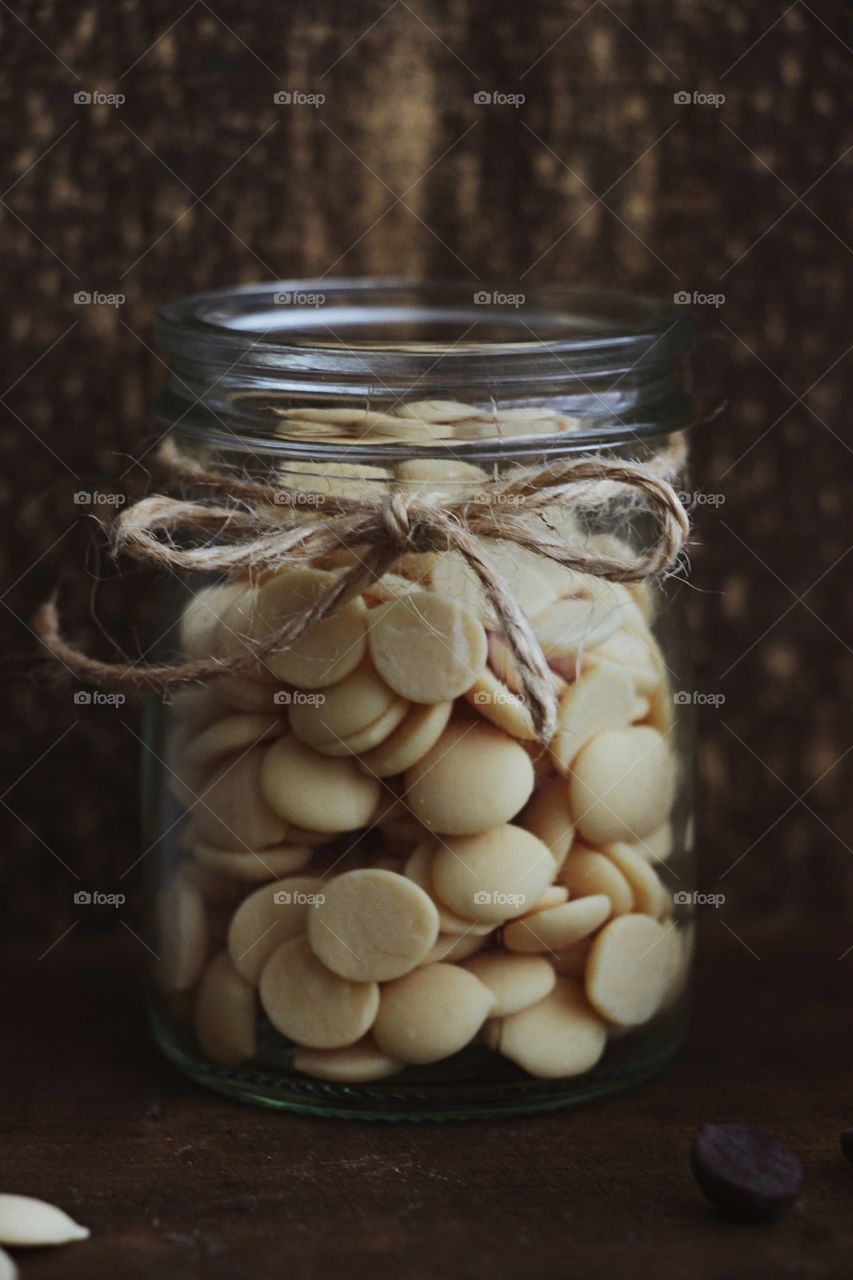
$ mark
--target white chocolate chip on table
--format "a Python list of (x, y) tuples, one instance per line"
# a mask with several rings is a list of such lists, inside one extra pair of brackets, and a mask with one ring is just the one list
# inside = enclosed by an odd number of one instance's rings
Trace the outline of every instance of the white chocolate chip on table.
[(42, 1200), (28, 1196), (3, 1193), (0, 1197), (0, 1243), (14, 1247), (32, 1247), (61, 1245), (86, 1239), (91, 1235), (89, 1229), (80, 1225), (61, 1209)]
[(393, 871), (375, 869), (353, 870), (326, 882), (322, 899), (307, 914), (308, 939), (316, 955), (333, 973), (355, 981), (386, 981), (400, 977), (420, 964), (436, 942), (439, 931), (439, 915), (431, 899), (414, 881)]
[(379, 1007), (380, 989), (376, 982), (352, 982), (332, 973), (316, 957), (305, 937), (301, 936), (280, 945), (268, 959), (261, 976), (259, 992), (262, 1006), (273, 1026), (283, 1035), (303, 1046), (314, 1049), (338, 1049), (354, 1044), (371, 1029)]
[(199, 984), (194, 1013), (194, 1028), (200, 1047), (212, 1060), (225, 1065), (237, 1065), (251, 1058), (255, 1051), (256, 994), (254, 988), (236, 971), (226, 951), (220, 951), (210, 962)]
[(441, 963), (420, 968), (383, 986), (372, 1036), (381, 1049), (397, 1061), (413, 1064), (429, 1064), (450, 1056), (464, 1048), (476, 1035), (494, 1008), (496, 998), (475, 976), (459, 966)]
[(233, 915), (228, 932), (228, 949), (233, 965), (240, 976), (253, 986), (257, 987), (263, 969), (272, 952), (284, 942), (305, 933), (309, 909), (325, 890), (325, 881), (313, 876), (292, 876), (264, 885), (246, 897)]
[(451, 721), (432, 749), (405, 773), (406, 802), (416, 817), (431, 830), (454, 835), (474, 834), (508, 821), (522, 809), (533, 789), (534, 775), (530, 757), (519, 744), (494, 727), (479, 721)]

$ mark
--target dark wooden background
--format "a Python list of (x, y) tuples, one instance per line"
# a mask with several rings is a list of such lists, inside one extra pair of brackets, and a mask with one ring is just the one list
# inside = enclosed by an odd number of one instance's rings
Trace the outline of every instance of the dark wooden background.
[[(574, 282), (672, 296), (677, 290), (725, 296), (723, 305), (696, 308), (708, 337), (726, 339), (728, 415), (695, 436), (695, 485), (720, 503), (698, 507), (691, 608), (699, 692), (725, 695), (723, 706), (702, 710), (700, 839), (706, 884), (728, 895), (719, 920), (748, 948), (755, 915), (796, 915), (811, 930), (817, 915), (847, 910), (853, 883), (851, 816), (850, 509), (850, 121), (853, 30), (846, 0), (732, 6), (724, 0), (581, 0), (336, 3), (332, 0), (107, 3), (10, 0), (3, 8), (1, 269), (8, 320), (4, 345), (0, 489), (3, 516), (2, 895), (37, 955), (68, 928), (111, 929), (119, 917), (75, 913), (77, 887), (111, 889), (136, 852), (136, 709), (75, 705), (71, 687), (53, 685), (33, 668), (32, 609), (60, 578), (73, 625), (99, 643), (88, 609), (99, 577), (99, 616), (108, 632), (138, 647), (150, 621), (151, 579), (127, 572), (120, 583), (95, 547), (97, 528), (73, 493), (145, 481), (134, 460), (152, 439), (145, 410), (164, 373), (149, 337), (152, 312), (180, 294), (225, 283), (285, 276), (383, 273)], [(324, 94), (322, 106), (275, 104), (278, 91)], [(476, 92), (524, 94), (522, 106), (475, 104)], [(125, 295), (120, 306), (76, 304), (78, 291)], [(701, 360), (717, 388), (721, 346), (711, 340)], [(725, 94), (723, 105), (676, 103), (675, 93)], [(78, 93), (124, 94), (121, 106), (75, 102)]]

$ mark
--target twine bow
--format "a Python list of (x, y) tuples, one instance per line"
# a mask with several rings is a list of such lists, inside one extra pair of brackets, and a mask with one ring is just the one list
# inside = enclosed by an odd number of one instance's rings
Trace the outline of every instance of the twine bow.
[[(290, 618), (262, 640), (246, 639), (243, 654), (160, 666), (100, 662), (65, 640), (54, 600), (44, 603), (35, 619), (36, 632), (48, 650), (77, 676), (90, 682), (152, 691), (255, 669), (261, 659), (290, 645), (382, 577), (403, 554), (456, 551), (476, 575), (507, 639), (538, 738), (547, 742), (557, 725), (554, 679), (531, 624), (488, 555), (489, 542), (509, 542), (582, 573), (614, 581), (637, 581), (663, 574), (674, 565), (690, 533), (686, 509), (671, 482), (684, 462), (687, 446), (676, 436), (669, 448), (652, 462), (642, 463), (595, 455), (565, 459), (515, 472), (511, 477), (481, 482), (476, 493), (458, 497), (394, 487), (375, 498), (285, 488), (212, 471), (179, 453), (172, 443), (161, 448), (161, 460), (173, 477), (206, 493), (200, 501), (152, 494), (122, 511), (110, 530), (114, 551), (157, 566), (202, 573), (263, 575), (293, 564), (310, 564), (346, 547), (358, 557), (302, 616)], [(573, 547), (548, 525), (548, 509), (556, 506), (607, 502), (615, 499), (644, 500), (657, 520), (657, 535), (646, 549), (619, 554)], [(180, 546), (177, 539), (186, 535), (211, 535), (199, 545)]]

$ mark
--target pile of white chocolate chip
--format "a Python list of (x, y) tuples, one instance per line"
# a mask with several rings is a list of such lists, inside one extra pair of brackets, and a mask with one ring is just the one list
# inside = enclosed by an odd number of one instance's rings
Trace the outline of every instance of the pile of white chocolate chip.
[[(294, 1051), (293, 1066), (309, 1076), (342, 1083), (378, 1080), (412, 1064), (435, 1064), (477, 1040), (541, 1079), (574, 1076), (594, 1068), (612, 1035), (644, 1024), (677, 999), (689, 961), (687, 935), (672, 922), (673, 889), (663, 886), (658, 867), (672, 852), (671, 818), (677, 773), (670, 740), (672, 696), (662, 655), (650, 629), (651, 590), (587, 577), (513, 546), (498, 544), (489, 550), (525, 610), (548, 661), (559, 698), (559, 728), (546, 748), (537, 742), (510, 651), (474, 574), (456, 554), (406, 556), (383, 579), (289, 648), (260, 661), (251, 678), (230, 676), (177, 695), (170, 712), (168, 763), (171, 788), (185, 809), (178, 863), (159, 898), (159, 980), (174, 1011), (192, 1023), (201, 1050), (216, 1062), (234, 1066), (254, 1058), (258, 1006)], [(254, 584), (239, 580), (206, 587), (193, 597), (180, 620), (181, 647), (188, 657), (230, 656), (306, 609), (353, 558), (345, 551), (330, 564), (287, 568)], [(400, 463), (395, 480), (432, 489), (476, 483), (483, 473), (465, 462), (430, 460)], [(345, 490), (382, 469), (299, 463), (282, 478), (288, 485)]]

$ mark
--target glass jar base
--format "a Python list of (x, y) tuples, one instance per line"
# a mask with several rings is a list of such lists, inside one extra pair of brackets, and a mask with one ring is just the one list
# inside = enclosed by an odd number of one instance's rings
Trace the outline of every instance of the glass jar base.
[(392, 1121), (443, 1121), (484, 1119), (549, 1112), (590, 1102), (635, 1086), (661, 1070), (680, 1048), (686, 1031), (683, 1019), (668, 1018), (655, 1027), (613, 1042), (599, 1067), (581, 1077), (553, 1080), (534, 1080), (484, 1048), (473, 1047), (447, 1061), (429, 1067), (407, 1068), (402, 1075), (367, 1084), (340, 1084), (311, 1079), (288, 1068), (285, 1053), (273, 1069), (250, 1065), (227, 1068), (200, 1057), (188, 1037), (154, 1009), (151, 1019), (156, 1040), (167, 1057), (194, 1081), (227, 1097), (292, 1113), (342, 1119)]

